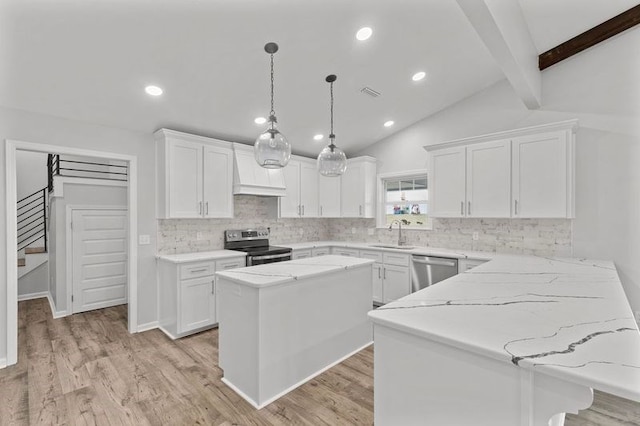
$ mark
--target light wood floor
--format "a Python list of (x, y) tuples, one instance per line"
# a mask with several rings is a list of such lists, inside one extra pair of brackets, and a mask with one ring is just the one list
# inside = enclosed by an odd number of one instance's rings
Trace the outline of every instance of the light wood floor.
[[(126, 332), (126, 306), (104, 309), (53, 320), (46, 298), (19, 303), (19, 364), (0, 371), (0, 424), (24, 425), (29, 424), (55, 424), (214, 425), (369, 425), (373, 423), (373, 349), (367, 348), (258, 412), (221, 382), (221, 371), (217, 366), (217, 330), (208, 331), (173, 342), (158, 330), (131, 335)], [(640, 405), (597, 392), (594, 405), (577, 416), (568, 416), (566, 426), (625, 425), (640, 425)]]

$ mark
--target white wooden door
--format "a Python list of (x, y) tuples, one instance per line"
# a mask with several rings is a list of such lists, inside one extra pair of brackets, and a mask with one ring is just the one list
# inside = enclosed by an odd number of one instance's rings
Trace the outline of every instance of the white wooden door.
[(315, 163), (301, 162), (300, 167), (300, 194), (301, 216), (306, 217), (319, 217), (319, 207), (318, 178), (319, 174)]
[(232, 218), (234, 213), (232, 188), (233, 186), (233, 151), (229, 148), (205, 145), (203, 153), (203, 203), (204, 201), (203, 214), (204, 217), (227, 218)]
[(183, 218), (202, 217), (203, 207), (202, 199), (203, 181), (203, 162), (202, 158), (203, 152), (203, 148), (201, 144), (173, 140), (169, 142), (169, 201), (170, 217), (175, 218)]
[(279, 197), (279, 201), (280, 217), (299, 217), (301, 213), (300, 200), (300, 162), (296, 160), (290, 160), (286, 167), (283, 168), (284, 181), (286, 188), (286, 195), (283, 197)]
[(467, 201), (466, 210), (467, 217), (478, 217), (501, 218), (510, 217), (511, 189), (511, 143), (509, 139), (468, 145), (466, 152), (466, 197)]
[(466, 161), (465, 147), (456, 147), (436, 150), (429, 152), (429, 168), (428, 172), (429, 186), (430, 212), (431, 216), (436, 217), (464, 217), (466, 210), (465, 206), (466, 198), (465, 190), (466, 178), (466, 174), (465, 159)]
[(345, 172), (341, 177), (341, 217), (362, 217), (364, 214), (364, 174), (363, 165), (358, 163), (354, 164), (350, 163)]
[(72, 210), (72, 236), (71, 240), (72, 248), (72, 313), (76, 313), (118, 305), (127, 303), (128, 285), (128, 234), (127, 230), (128, 220), (127, 210)]
[(216, 310), (215, 281), (214, 275), (206, 277), (190, 279), (181, 281), (181, 294), (179, 334), (217, 323)]
[(319, 216), (322, 217), (336, 218), (341, 216), (341, 208), (340, 204), (341, 200), (341, 176), (333, 177), (327, 177), (318, 174), (318, 186), (319, 208)]
[(401, 266), (389, 265), (385, 264), (383, 267), (383, 302), (388, 303), (410, 294), (411, 288), (409, 268)]
[(513, 194), (512, 211), (513, 217), (530, 218), (560, 218), (569, 216), (568, 191), (568, 143), (565, 132), (551, 132), (542, 134), (521, 137), (513, 139), (512, 144), (513, 153), (512, 158), (512, 187)]

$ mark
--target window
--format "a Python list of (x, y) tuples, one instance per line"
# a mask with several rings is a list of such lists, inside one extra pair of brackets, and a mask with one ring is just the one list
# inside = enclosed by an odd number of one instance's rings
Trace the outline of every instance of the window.
[(403, 227), (415, 229), (431, 229), (431, 221), (428, 215), (428, 197), (427, 178), (425, 170), (403, 173), (397, 173), (379, 176), (378, 182), (380, 198), (378, 220), (378, 227), (388, 227), (395, 220), (401, 221)]

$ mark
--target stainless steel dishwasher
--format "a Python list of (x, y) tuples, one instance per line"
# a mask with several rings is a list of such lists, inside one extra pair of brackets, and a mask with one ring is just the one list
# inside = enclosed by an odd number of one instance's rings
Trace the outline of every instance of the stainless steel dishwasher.
[(448, 258), (428, 256), (412, 255), (412, 276), (411, 283), (413, 292), (417, 291), (439, 282), (457, 274), (458, 272), (458, 260), (453, 258)]

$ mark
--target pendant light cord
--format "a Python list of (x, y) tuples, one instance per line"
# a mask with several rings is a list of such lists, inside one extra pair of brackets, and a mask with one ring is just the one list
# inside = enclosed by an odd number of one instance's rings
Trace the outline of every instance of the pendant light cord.
[(274, 103), (274, 56), (273, 52), (270, 56), (271, 72), (271, 77), (270, 75), (271, 81), (271, 109), (270, 114), (271, 116), (275, 116)]
[(334, 105), (333, 83), (332, 81), (330, 84), (330, 137), (331, 145), (333, 145), (334, 139), (335, 137), (333, 129), (334, 127), (334, 109), (333, 111)]

